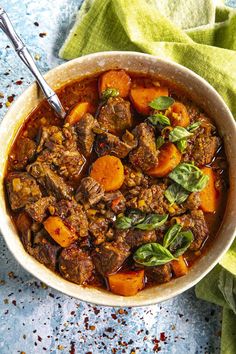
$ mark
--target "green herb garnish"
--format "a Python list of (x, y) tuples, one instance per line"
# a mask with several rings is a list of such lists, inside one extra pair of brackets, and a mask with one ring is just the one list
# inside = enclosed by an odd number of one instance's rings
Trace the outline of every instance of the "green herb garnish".
[(168, 177), (188, 191), (192, 192), (196, 192), (200, 191), (206, 186), (209, 179), (209, 177), (208, 176), (203, 174), (203, 173), (199, 168), (192, 164), (188, 163), (180, 163), (169, 175)]
[(149, 214), (147, 215), (143, 213), (136, 210), (133, 210), (129, 212), (127, 216), (121, 216), (116, 219), (115, 225), (117, 229), (127, 229), (132, 227), (135, 228), (142, 230), (153, 230), (163, 225), (168, 218), (167, 214), (162, 215), (156, 214)]
[(174, 142), (176, 142), (188, 137), (192, 136), (192, 133), (191, 133), (186, 129), (183, 127), (177, 126), (170, 132), (169, 137), (169, 141)]
[(174, 240), (175, 240), (179, 233), (182, 228), (183, 227), (179, 224), (174, 224), (174, 225), (170, 227), (164, 236), (163, 242), (163, 246), (167, 248), (172, 244)]
[(158, 243), (151, 243), (143, 245), (142, 246), (138, 248), (134, 254), (133, 258), (135, 262), (141, 264), (145, 266), (156, 266), (165, 264), (175, 259), (175, 257), (171, 254), (169, 250)]
[(102, 101), (106, 101), (111, 97), (115, 97), (119, 96), (119, 90), (118, 90), (114, 88), (107, 88), (107, 89), (103, 91), (101, 97)]
[(196, 130), (201, 126), (201, 122), (199, 121), (196, 122), (192, 124), (187, 127), (187, 130), (192, 133), (192, 132)]
[(187, 139), (183, 138), (185, 139), (182, 139), (176, 142), (176, 145), (180, 152), (183, 153), (187, 147)]
[(160, 97), (156, 98), (152, 101), (149, 104), (150, 107), (157, 110), (164, 110), (168, 108), (174, 103), (174, 99), (170, 97), (166, 96), (158, 96)]
[(159, 113), (155, 114), (154, 114), (148, 117), (148, 119), (154, 126), (159, 124), (162, 125), (170, 125), (170, 121), (169, 118), (164, 115), (163, 115)]
[(185, 253), (186, 251), (189, 247), (193, 240), (194, 239), (193, 234), (190, 230), (187, 231), (179, 232), (177, 236), (177, 237), (174, 238), (169, 247), (170, 251), (172, 252), (175, 257), (178, 257)]
[(179, 204), (183, 203), (188, 197), (190, 193), (186, 190), (180, 185), (176, 183), (172, 183), (165, 191), (164, 194), (166, 198), (170, 203), (171, 204), (175, 204), (173, 203)]
[(156, 141), (156, 148), (158, 149), (165, 143), (165, 139), (161, 136), (159, 136)]
[(154, 214), (149, 214), (142, 222), (134, 226), (137, 228), (143, 230), (153, 230), (161, 226), (165, 223), (168, 218), (168, 215), (166, 214), (162, 215)]

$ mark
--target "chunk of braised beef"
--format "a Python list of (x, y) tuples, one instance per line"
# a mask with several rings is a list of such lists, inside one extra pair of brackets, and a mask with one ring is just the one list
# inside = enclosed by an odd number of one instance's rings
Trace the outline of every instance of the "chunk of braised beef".
[(132, 117), (130, 107), (130, 102), (125, 100), (120, 97), (110, 97), (107, 102), (101, 109), (99, 113), (98, 120), (101, 127), (107, 130), (111, 133), (118, 135), (126, 130), (131, 128), (132, 124)]
[(149, 182), (148, 181), (148, 176), (147, 176), (141, 171), (140, 170), (138, 171), (130, 166), (124, 165), (124, 174), (125, 178), (123, 184), (124, 187), (128, 187), (129, 188), (139, 186), (147, 187)]
[(59, 257), (59, 270), (62, 277), (69, 281), (76, 283), (81, 285), (86, 283), (92, 275), (94, 267), (92, 260), (89, 254), (84, 250), (83, 250), (75, 243), (68, 247), (63, 249)]
[(10, 156), (10, 159), (9, 159), (11, 167), (15, 170), (20, 170), (24, 169), (29, 162), (34, 158), (36, 150), (36, 143), (32, 140), (26, 137), (21, 137), (19, 140), (17, 139), (15, 148)]
[(49, 127), (43, 127), (42, 129), (40, 142), (37, 149), (39, 153), (37, 158), (37, 162), (46, 163), (49, 167), (53, 168), (56, 172), (66, 180), (70, 180), (75, 181), (79, 178), (80, 173), (85, 163), (85, 159), (78, 149), (77, 142), (77, 136), (75, 131), (73, 127), (65, 127), (61, 128), (54, 126)]
[(32, 234), (31, 229), (32, 221), (29, 216), (26, 212), (21, 212), (18, 216), (16, 220), (16, 226), (20, 233), (20, 238), (25, 249), (25, 250), (29, 252), (31, 248), (32, 244)]
[(48, 148), (50, 148), (51, 149), (53, 144), (61, 145), (64, 139), (63, 134), (61, 128), (60, 128), (56, 126), (47, 126), (49, 127), (44, 127), (40, 128), (39, 133), (39, 138), (38, 136), (39, 142), (37, 148), (37, 152), (40, 153), (43, 149)]
[(45, 163), (37, 162), (36, 160), (36, 162), (32, 164), (27, 166), (27, 170), (37, 181), (45, 190), (48, 194), (53, 196), (59, 200), (64, 198), (67, 199), (71, 199), (72, 195), (73, 189), (72, 187), (66, 184), (62, 177), (58, 176), (54, 171), (50, 169), (48, 165)]
[(118, 190), (118, 191), (113, 192), (109, 192), (105, 193), (103, 199), (112, 210), (117, 214), (123, 212), (126, 208), (126, 200), (123, 194)]
[(122, 141), (119, 137), (100, 129), (99, 132), (96, 137), (95, 145), (95, 149), (96, 151), (99, 156), (109, 155), (113, 155), (119, 158), (125, 158), (133, 148), (137, 145), (135, 138), (133, 141), (130, 146), (127, 142)]
[(34, 244), (32, 248), (30, 249), (29, 253), (41, 263), (43, 264), (50, 269), (54, 271), (56, 270), (57, 266), (57, 260), (58, 254), (61, 249), (61, 247), (48, 236), (47, 232), (43, 229), (37, 233), (34, 238)]
[(77, 149), (73, 150), (68, 150), (62, 145), (54, 144), (52, 149), (47, 148), (42, 151), (37, 158), (37, 162), (44, 163), (54, 168), (57, 173), (66, 180), (71, 180), (76, 181), (79, 177), (82, 169), (85, 163), (85, 159)]
[(152, 267), (146, 267), (145, 270), (145, 274), (147, 278), (147, 281), (153, 284), (160, 284), (168, 282), (171, 280), (172, 276), (171, 268), (170, 263), (168, 263), (163, 265)]
[(74, 200), (68, 201), (70, 200), (61, 200), (54, 206), (53, 215), (55, 215), (61, 217), (65, 222), (68, 227), (72, 228), (75, 232), (79, 234), (80, 237), (86, 237), (88, 234), (88, 221), (84, 210), (82, 206)]
[(130, 254), (130, 247), (125, 243), (121, 242), (117, 242), (111, 241), (113, 242), (105, 242), (95, 249), (92, 255), (93, 262), (96, 268), (96, 270), (104, 276), (117, 272), (123, 264)]
[(94, 141), (95, 135), (93, 131), (94, 128), (97, 124), (97, 122), (91, 114), (87, 113), (80, 119), (75, 128), (78, 136), (78, 144), (84, 156), (88, 156), (92, 150), (93, 145)]
[(26, 206), (26, 204), (34, 202), (41, 198), (42, 194), (38, 185), (35, 179), (26, 172), (10, 172), (7, 176), (5, 182), (10, 204), (12, 210), (17, 210)]
[(131, 164), (136, 168), (138, 168), (144, 171), (147, 171), (158, 163), (158, 152), (156, 148), (155, 136), (153, 127), (152, 127), (146, 123), (140, 123), (133, 131), (134, 136), (138, 139), (138, 147), (130, 152), (129, 157)]
[(100, 184), (91, 177), (86, 177), (81, 180), (80, 185), (76, 192), (75, 197), (76, 201), (81, 202), (84, 204), (88, 203), (91, 207), (92, 206), (96, 204), (103, 198), (104, 194), (104, 190)]
[(210, 134), (206, 134), (204, 129), (203, 128), (203, 132), (204, 133), (195, 135), (188, 140), (187, 148), (186, 149), (183, 156), (183, 160), (187, 162), (192, 161), (194, 161), (196, 165), (201, 166), (211, 163), (215, 155), (221, 144), (221, 139), (218, 137), (214, 136)]
[(98, 245), (105, 241), (106, 241), (106, 232), (107, 234), (109, 224), (107, 219), (103, 217), (95, 217), (89, 224), (89, 231), (92, 236), (93, 236), (93, 241), (92, 239), (93, 244)]
[(132, 248), (136, 248), (144, 244), (149, 243), (156, 242), (157, 237), (156, 236), (155, 230), (145, 231), (147, 230), (132, 229), (128, 229), (130, 230), (116, 230), (115, 239), (118, 242), (124, 242), (130, 246)]
[(46, 218), (48, 209), (51, 205), (55, 204), (56, 200), (55, 197), (51, 196), (47, 197), (40, 198), (38, 201), (26, 205), (25, 210), (34, 220), (40, 223)]
[(217, 151), (220, 146), (220, 138), (215, 136), (209, 136), (211, 137), (205, 136), (201, 136), (196, 139), (192, 152), (192, 157), (196, 164), (201, 166), (210, 163), (213, 159)]
[(150, 212), (154, 212), (160, 214), (164, 214), (168, 209), (168, 203), (165, 198), (164, 193), (167, 187), (163, 182), (159, 184), (154, 184), (148, 188), (144, 188), (139, 186), (131, 189), (128, 192), (125, 196), (127, 200), (126, 206), (134, 209), (138, 209), (145, 212), (149, 213)]
[(186, 209), (192, 210), (197, 209), (200, 207), (201, 202), (200, 198), (200, 194), (198, 192), (195, 192), (191, 193), (184, 204), (185, 204)]
[(207, 224), (205, 220), (204, 213), (200, 210), (193, 210), (189, 213), (191, 214), (186, 214), (179, 217), (178, 218), (179, 222), (183, 225), (184, 229), (188, 229), (192, 231), (194, 238), (189, 248), (191, 250), (196, 251), (200, 249), (203, 243), (209, 235), (209, 232)]

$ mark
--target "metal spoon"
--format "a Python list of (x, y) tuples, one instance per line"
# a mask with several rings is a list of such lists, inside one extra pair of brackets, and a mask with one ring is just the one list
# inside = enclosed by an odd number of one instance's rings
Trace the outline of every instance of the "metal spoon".
[(47, 83), (39, 71), (29, 51), (23, 42), (20, 38), (15, 31), (9, 18), (7, 14), (4, 9), (0, 7), (0, 27), (5, 33), (12, 43), (14, 48), (16, 52), (20, 58), (29, 69), (36, 79), (47, 100), (49, 104), (56, 113), (60, 118), (65, 119), (66, 113), (57, 95), (51, 88)]

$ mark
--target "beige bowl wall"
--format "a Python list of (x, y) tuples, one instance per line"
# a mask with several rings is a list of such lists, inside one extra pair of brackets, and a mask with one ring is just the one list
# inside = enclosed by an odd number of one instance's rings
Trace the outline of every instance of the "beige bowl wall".
[(112, 294), (104, 290), (84, 287), (68, 282), (48, 269), (26, 253), (20, 241), (14, 226), (7, 212), (5, 203), (3, 183), (4, 173), (8, 152), (16, 133), (28, 115), (42, 99), (35, 84), (31, 85), (18, 99), (9, 110), (0, 127), (0, 139), (1, 143), (0, 160), (0, 212), (1, 218), (0, 227), (4, 238), (11, 252), (22, 266), (36, 277), (50, 286), (64, 293), (79, 299), (93, 303), (112, 306), (139, 306), (157, 303), (181, 293), (194, 285), (207, 273), (211, 270), (231, 244), (235, 233), (236, 219), (236, 190), (235, 186), (236, 176), (236, 132), (235, 123), (230, 112), (216, 91), (204, 80), (189, 70), (172, 62), (165, 61), (149, 55), (131, 52), (108, 52), (94, 54), (73, 60), (52, 70), (45, 76), (51, 86), (55, 89), (72, 80), (106, 70), (121, 68), (136, 72), (150, 73), (170, 80), (185, 87), (191, 98), (204, 109), (214, 118), (220, 133), (224, 140), (226, 152), (229, 161), (230, 189), (226, 212), (223, 223), (213, 245), (207, 254), (194, 265), (186, 276), (174, 280), (169, 283), (143, 290), (133, 297), (124, 297)]

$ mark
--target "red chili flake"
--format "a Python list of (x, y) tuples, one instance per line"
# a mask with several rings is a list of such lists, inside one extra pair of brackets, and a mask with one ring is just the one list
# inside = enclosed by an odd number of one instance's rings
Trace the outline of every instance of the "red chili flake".
[(159, 345), (159, 340), (156, 338), (155, 337), (152, 341), (154, 344), (153, 350), (154, 352), (158, 352), (160, 350)]
[(111, 316), (115, 321), (117, 319), (117, 315), (115, 314), (111, 314)]
[(13, 300), (12, 303), (15, 307), (16, 305), (16, 300)]
[(74, 315), (75, 313), (75, 311), (71, 311), (71, 315)]
[(100, 310), (95, 307), (93, 308), (95, 315), (96, 315), (100, 313)]
[(41, 32), (43, 33), (39, 33), (39, 36), (42, 38), (46, 36), (48, 34), (45, 32)]
[(58, 235), (60, 234), (60, 228), (56, 228), (55, 230), (55, 234)]
[(39, 25), (39, 23), (38, 22), (34, 22), (34, 24), (37, 28)]
[(21, 80), (19, 80), (15, 82), (16, 85), (20, 85), (24, 82)]
[(75, 354), (75, 342), (71, 341), (70, 345), (71, 345), (69, 352), (69, 354)]
[(10, 96), (7, 98), (8, 102), (12, 103), (14, 100), (14, 96), (16, 95), (11, 95), (13, 96)]
[(168, 338), (166, 337), (164, 332), (161, 332), (160, 335), (160, 340), (162, 341), (164, 341)]
[(38, 334), (38, 341), (40, 341), (41, 343), (42, 339)]

